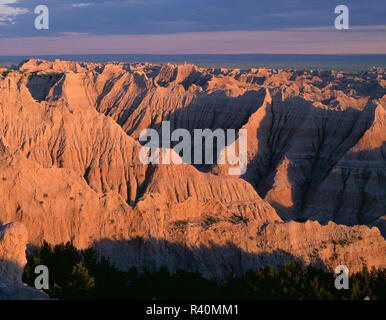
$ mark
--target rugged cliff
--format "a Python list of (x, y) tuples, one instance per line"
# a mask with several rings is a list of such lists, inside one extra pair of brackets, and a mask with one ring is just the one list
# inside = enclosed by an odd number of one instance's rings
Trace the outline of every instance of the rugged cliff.
[[(182, 268), (199, 270), (205, 274), (225, 275), (230, 267), (240, 272), (266, 264), (279, 265), (295, 259), (329, 268), (345, 263), (354, 272), (363, 265), (386, 266), (386, 243), (380, 232), (385, 232), (386, 200), (385, 171), (385, 83), (383, 69), (360, 74), (343, 74), (335, 72), (309, 71), (203, 69), (192, 65), (163, 65), (114, 63), (94, 64), (60, 61), (51, 62), (31, 59), (15, 71), (0, 76), (0, 206), (0, 222), (20, 221), (28, 228), (30, 244), (39, 245), (45, 240), (53, 244), (70, 241), (80, 248), (95, 246), (123, 269), (133, 264), (151, 269), (164, 264), (171, 269)], [(169, 120), (172, 129), (246, 129), (248, 136), (248, 153), (247, 172), (240, 177), (228, 176), (227, 165), (145, 165), (139, 161), (140, 144), (138, 138), (142, 129), (153, 128), (159, 131), (162, 120)], [(316, 221), (301, 223), (290, 220), (304, 216)], [(227, 140), (228, 146), (240, 143)]]
[(24, 267), (27, 262), (26, 257), (26, 247), (28, 240), (28, 236), (26, 228), (21, 224), (16, 222), (14, 223), (10, 223), (4, 226), (0, 226), (0, 300), (14, 299), (21, 300), (25, 299), (30, 300), (43, 300), (50, 298), (43, 292), (27, 286), (21, 282)]

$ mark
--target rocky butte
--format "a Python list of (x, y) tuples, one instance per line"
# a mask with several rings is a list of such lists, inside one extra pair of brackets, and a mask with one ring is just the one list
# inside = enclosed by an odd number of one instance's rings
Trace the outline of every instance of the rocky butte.
[[(337, 265), (344, 264), (354, 273), (364, 265), (386, 267), (386, 147), (385, 71), (379, 68), (360, 73), (260, 69), (242, 70), (199, 68), (193, 65), (156, 65), (145, 63), (85, 63), (57, 60), (53, 62), (31, 59), (15, 70), (0, 73), (0, 222), (4, 225), (15, 221), (16, 228), (28, 231), (28, 245), (41, 245), (44, 240), (53, 244), (71, 241), (80, 249), (92, 246), (124, 270), (133, 265), (154, 270), (165, 264), (171, 271), (181, 268), (196, 270), (208, 276), (224, 277), (231, 268), (239, 273), (267, 264), (277, 266), (296, 260), (333, 270)], [(240, 176), (228, 175), (228, 165), (145, 165), (139, 161), (140, 144), (138, 140), (141, 131), (148, 128), (159, 130), (164, 119), (172, 124), (172, 129), (246, 129), (248, 134), (247, 171)], [(23, 265), (25, 257), (12, 257), (2, 249), (0, 241), (0, 256)], [(26, 235), (12, 237), (16, 243)]]
[(0, 300), (18, 300), (23, 299), (32, 300), (48, 300), (49, 298), (44, 292), (37, 290), (22, 283), (23, 268), (27, 262), (25, 253), (28, 240), (27, 230), (21, 223), (15, 222), (0, 227)]

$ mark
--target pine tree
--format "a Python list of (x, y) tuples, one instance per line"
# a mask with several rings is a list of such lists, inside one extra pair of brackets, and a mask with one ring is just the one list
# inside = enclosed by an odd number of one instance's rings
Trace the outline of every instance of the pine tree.
[(68, 286), (67, 298), (74, 299), (85, 298), (90, 291), (94, 288), (95, 284), (95, 279), (89, 275), (88, 269), (84, 266), (82, 262), (79, 262), (73, 269), (69, 279)]

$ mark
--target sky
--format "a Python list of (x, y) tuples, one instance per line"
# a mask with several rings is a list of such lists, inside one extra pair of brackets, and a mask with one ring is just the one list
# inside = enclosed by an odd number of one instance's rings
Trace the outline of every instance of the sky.
[[(81, 0), (13, 0), (0, 0), (0, 55), (44, 55), (67, 54), (123, 54), (127, 53), (166, 54), (240, 54), (244, 53), (313, 54), (386, 54), (386, 0), (348, 0), (344, 1), (324, 0), (153, 0)], [(336, 30), (333, 23), (338, 14), (334, 13), (335, 6), (345, 4), (349, 10), (349, 30)], [(49, 30), (35, 30), (34, 21), (37, 16), (34, 12), (37, 5), (46, 5), (49, 10)]]

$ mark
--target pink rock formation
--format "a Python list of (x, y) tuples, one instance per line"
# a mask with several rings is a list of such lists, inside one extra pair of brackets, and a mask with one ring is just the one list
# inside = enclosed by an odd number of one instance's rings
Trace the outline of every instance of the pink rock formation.
[(27, 229), (20, 223), (15, 222), (6, 225), (0, 228), (0, 283), (11, 285), (21, 282), (21, 279), (24, 267), (27, 262), (25, 252), (28, 239)]
[(22, 283), (22, 276), (24, 267), (27, 262), (26, 257), (26, 247), (28, 240), (28, 236), (26, 228), (20, 223), (14, 222), (0, 227), (0, 300), (45, 300), (50, 298), (43, 292), (31, 287), (29, 287)]
[[(386, 243), (379, 230), (385, 232), (386, 201), (385, 172), (384, 71), (375, 70), (366, 74), (338, 76), (335, 72), (309, 71), (203, 69), (190, 65), (166, 65), (110, 63), (104, 64), (36, 60), (31, 59), (17, 70), (0, 77), (0, 207), (0, 222), (20, 221), (28, 228), (30, 244), (39, 245), (45, 240), (53, 244), (70, 241), (80, 248), (94, 246), (123, 269), (133, 264), (151, 269), (163, 264), (172, 269), (180, 268), (195, 269), (209, 275), (224, 276), (230, 267), (240, 272), (266, 264), (279, 265), (295, 259), (330, 269), (343, 262), (353, 271), (359, 270), (364, 262), (371, 266), (386, 266)], [(139, 160), (140, 143), (136, 140), (143, 129), (152, 128), (159, 129), (162, 120), (170, 120), (173, 128), (248, 129), (248, 170), (242, 177), (228, 176), (226, 166), (201, 167), (189, 165), (144, 165)], [(282, 222), (301, 216), (308, 217), (318, 221), (304, 223)]]

